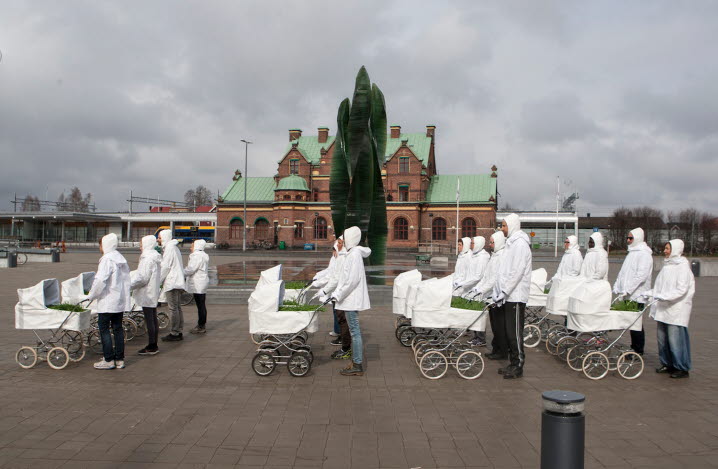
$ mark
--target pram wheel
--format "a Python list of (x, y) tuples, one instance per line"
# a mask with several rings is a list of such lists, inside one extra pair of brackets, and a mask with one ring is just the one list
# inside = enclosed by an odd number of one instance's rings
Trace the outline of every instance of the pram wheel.
[(437, 350), (432, 350), (431, 352), (427, 352), (421, 359), (419, 363), (419, 370), (425, 378), (434, 379), (438, 379), (445, 375), (447, 370), (449, 369), (449, 363), (443, 353), (442, 353)]
[(65, 331), (61, 338), (62, 347), (67, 350), (70, 360), (74, 362), (79, 362), (85, 357), (85, 351), (81, 332), (74, 331)]
[(16, 363), (23, 368), (28, 369), (34, 367), (38, 359), (36, 350), (33, 347), (25, 346), (20, 348), (16, 354)]
[(557, 344), (556, 348), (558, 357), (562, 360), (566, 360), (568, 353), (571, 349), (579, 344), (578, 339), (572, 336), (565, 336), (560, 339)]
[(68, 351), (61, 347), (54, 347), (48, 351), (47, 356), (47, 361), (49, 366), (54, 369), (59, 370), (65, 368), (70, 361)]
[(395, 336), (401, 343), (401, 338), (400, 340), (401, 335), (405, 330), (410, 329), (411, 329), (411, 326), (407, 325), (400, 325), (395, 331)]
[(192, 303), (194, 299), (194, 298), (193, 294), (183, 291), (180, 296), (180, 305), (182, 306), (186, 306)]
[(300, 345), (298, 346), (294, 346), (297, 352), (303, 353), (307, 354), (308, 357), (310, 362), (313, 363), (314, 357), (314, 356), (309, 345)]
[(169, 316), (164, 312), (158, 312), (158, 315), (157, 313), (159, 328), (161, 329), (165, 329), (169, 326), (170, 322)]
[(478, 378), (484, 372), (484, 362), (480, 353), (473, 351), (464, 351), (457, 359), (455, 365), (457, 372), (462, 378), (470, 380)]
[(289, 372), (292, 376), (298, 377), (302, 377), (309, 373), (311, 366), (311, 361), (308, 353), (304, 350), (300, 350), (291, 354), (290, 358), (287, 363), (287, 367)]
[(413, 339), (417, 335), (413, 328), (408, 327), (403, 329), (399, 335), (399, 340), (401, 344), (405, 347), (410, 347)]
[(262, 376), (267, 376), (271, 374), (276, 367), (276, 362), (272, 353), (268, 351), (259, 351), (254, 357), (252, 361), (252, 368), (257, 375)]
[(633, 351), (627, 351), (618, 358), (617, 365), (617, 369), (620, 375), (624, 378), (630, 380), (638, 378), (642, 374), (644, 367), (643, 358), (637, 353)]
[(124, 341), (127, 342), (132, 340), (137, 334), (138, 328), (136, 323), (132, 319), (126, 318), (122, 318), (122, 324), (124, 332)]
[(100, 336), (98, 330), (92, 330), (88, 335), (87, 342), (90, 349), (96, 354), (102, 354), (102, 346)]
[(413, 351), (415, 352), (417, 347), (422, 343), (425, 343), (428, 339), (428, 337), (424, 334), (417, 334), (413, 337), (411, 345)]
[(541, 339), (541, 331), (539, 327), (533, 324), (526, 324), (523, 329), (523, 336), (524, 346), (531, 348), (536, 347), (540, 343)]
[(566, 359), (568, 365), (572, 370), (577, 371), (582, 371), (583, 361), (588, 347), (581, 342), (573, 347), (567, 352)]
[(262, 334), (251, 334), (250, 336), (253, 343), (256, 344), (260, 344), (264, 339), (264, 335)]
[(561, 325), (555, 325), (548, 329), (546, 344), (546, 348), (548, 352), (552, 355), (557, 355), (557, 349), (558, 341), (565, 335), (567, 331), (565, 327)]
[(587, 354), (583, 360), (582, 367), (584, 374), (590, 379), (595, 380), (602, 379), (608, 373), (610, 366), (608, 357), (603, 353), (599, 351), (594, 351)]
[(422, 343), (418, 345), (414, 353), (417, 366), (421, 366), (420, 365), (421, 360), (428, 350), (429, 350), (431, 346), (432, 345), (427, 342)]

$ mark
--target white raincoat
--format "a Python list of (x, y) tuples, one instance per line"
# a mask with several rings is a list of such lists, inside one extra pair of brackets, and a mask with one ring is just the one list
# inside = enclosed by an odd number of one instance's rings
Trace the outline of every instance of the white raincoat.
[(509, 302), (528, 303), (532, 265), (532, 254), (528, 235), (520, 229), (520, 220), (517, 214), (510, 214), (504, 220), (508, 227), (508, 236), (504, 253), (499, 268), (493, 294), (493, 299), (498, 302)]
[(494, 248), (486, 267), (484, 274), (480, 282), (471, 290), (467, 296), (472, 297), (480, 293), (481, 298), (487, 298), (491, 296), (496, 280), (500, 263), (504, 254), (505, 241), (505, 237), (503, 233), (499, 231), (492, 234), (491, 237), (494, 242)]
[(695, 280), (688, 260), (681, 255), (684, 248), (683, 241), (677, 239), (669, 241), (671, 248), (670, 257), (664, 260), (664, 264), (655, 281), (653, 290), (643, 293), (647, 297), (652, 297), (658, 301), (652, 306), (650, 316), (657, 321), (673, 325), (688, 327), (692, 308), (692, 301), (695, 291)]
[(581, 268), (580, 275), (591, 280), (606, 280), (608, 276), (608, 270), (609, 266), (608, 261), (608, 255), (603, 246), (603, 235), (599, 232), (593, 232), (590, 237), (594, 242), (594, 247), (588, 249)]
[(131, 307), (130, 292), (130, 269), (124, 257), (117, 251), (118, 239), (114, 233), (110, 233), (102, 238), (103, 255), (100, 260), (91, 289), (87, 297), (90, 301), (97, 301), (96, 309), (100, 313), (113, 313), (129, 311)]
[(642, 297), (644, 292), (650, 289), (653, 266), (652, 250), (647, 245), (644, 241), (644, 231), (640, 228), (636, 228), (630, 232), (634, 238), (633, 242), (628, 248), (628, 254), (624, 261), (613, 288), (613, 293), (621, 295), (628, 295), (631, 300), (642, 302)]
[(336, 308), (343, 311), (361, 311), (370, 309), (370, 304), (363, 260), (371, 254), (371, 249), (357, 245), (361, 239), (361, 230), (355, 226), (345, 230), (344, 234), (345, 246), (347, 253), (346, 258), (339, 274), (338, 283), (336, 288), (331, 296), (336, 300)]
[(189, 255), (188, 264), (184, 270), (184, 274), (186, 279), (185, 291), (194, 294), (205, 294), (209, 283), (208, 271), (209, 263), (209, 257), (204, 250), (206, 245), (206, 240), (195, 240), (193, 246), (193, 252)]
[(580, 275), (583, 260), (578, 243), (578, 237), (571, 235), (566, 238), (569, 240), (569, 246), (565, 251), (556, 273), (552, 279), (558, 279), (564, 277), (576, 277)]
[(331, 280), (331, 276), (336, 274), (336, 264), (338, 256), (338, 252), (335, 256), (338, 246), (338, 241), (335, 241), (333, 245), (333, 251), (327, 268), (321, 271), (317, 272), (313, 279), (311, 287), (321, 289)]
[(182, 256), (178, 246), (178, 241), (173, 239), (171, 230), (164, 230), (159, 233), (162, 243), (163, 253), (161, 267), (161, 283), (163, 284), (162, 291), (167, 292), (174, 289), (185, 289), (185, 278), (184, 274)]
[(142, 252), (137, 270), (131, 272), (131, 287), (133, 299), (135, 304), (140, 307), (144, 307), (153, 308), (157, 307), (160, 290), (160, 276), (162, 257), (155, 249), (157, 245), (156, 239), (153, 235), (143, 236), (141, 242)]
[(468, 277), (470, 268), (470, 259), (472, 254), (470, 250), (470, 246), (471, 238), (465, 236), (462, 240), (462, 250), (458, 255), (453, 276), (453, 285), (455, 289), (461, 285)]
[(325, 301), (330, 297), (337, 287), (338, 285), (340, 275), (347, 257), (347, 250), (343, 246), (341, 251), (339, 251), (335, 259), (334, 267), (331, 273), (325, 277), (325, 281), (318, 293), (321, 302)]
[(480, 282), (484, 275), (485, 270), (490, 258), (490, 254), (484, 249), (485, 245), (485, 238), (482, 236), (477, 236), (473, 238), (474, 247), (469, 261), (468, 274), (461, 283), (462, 290), (467, 291), (478, 284)]

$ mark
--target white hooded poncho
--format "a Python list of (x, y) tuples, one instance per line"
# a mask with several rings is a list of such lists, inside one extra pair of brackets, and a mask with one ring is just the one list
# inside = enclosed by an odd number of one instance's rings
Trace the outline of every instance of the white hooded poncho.
[(118, 239), (114, 233), (110, 233), (102, 238), (103, 255), (100, 260), (88, 298), (91, 302), (97, 300), (96, 309), (99, 313), (115, 313), (129, 311), (131, 307), (130, 290), (130, 269), (124, 257), (117, 251)]
[(453, 276), (453, 284), (454, 288), (459, 287), (469, 276), (471, 252), (470, 248), (471, 238), (465, 237), (461, 239), (462, 241), (462, 250), (458, 255)]
[(477, 236), (473, 238), (473, 244), (472, 253), (470, 258), (468, 274), (460, 286), (466, 291), (475, 286), (480, 282), (484, 275), (485, 270), (490, 258), (490, 254), (484, 249), (485, 245), (485, 238), (482, 236)]
[(144, 307), (153, 308), (157, 307), (160, 290), (160, 276), (162, 257), (156, 250), (157, 242), (155, 236), (149, 235), (143, 237), (141, 241), (142, 251), (139, 263), (137, 270), (131, 272), (131, 287), (134, 304), (140, 307)]
[(508, 227), (508, 237), (506, 243), (505, 252), (500, 263), (493, 295), (494, 300), (500, 302), (504, 301), (508, 302), (527, 303), (529, 297), (532, 266), (532, 256), (529, 236), (520, 229), (520, 220), (517, 214), (510, 214), (504, 220)]
[[(339, 253), (338, 252), (338, 239), (333, 245), (332, 255), (327, 268), (320, 271), (316, 273), (312, 281), (312, 287), (322, 289), (330, 281), (332, 276), (337, 274), (337, 266), (336, 264)], [(345, 248), (343, 247), (342, 251), (346, 252)], [(339, 239), (342, 239), (341, 235)]]
[(173, 239), (171, 230), (162, 230), (159, 235), (162, 242), (163, 253), (161, 267), (161, 283), (163, 284), (162, 291), (167, 292), (174, 289), (179, 289), (181, 290), (185, 288), (185, 280), (182, 257), (181, 253), (178, 246), (178, 241)]
[(631, 300), (641, 302), (643, 301), (642, 297), (644, 292), (650, 289), (653, 266), (653, 262), (652, 251), (644, 241), (644, 231), (640, 228), (636, 228), (630, 232), (634, 239), (632, 244), (628, 248), (628, 254), (624, 261), (613, 288), (613, 293), (621, 295), (628, 296)]
[[(332, 294), (337, 287), (342, 270), (347, 257), (347, 251), (345, 246), (342, 246), (342, 249), (338, 252), (334, 262), (334, 266), (329, 274), (323, 279), (326, 280), (321, 288), (319, 293), (320, 297), (320, 301), (324, 302), (325, 301), (332, 296)], [(335, 242), (335, 248), (338, 247)]]
[(208, 273), (209, 263), (209, 257), (205, 251), (206, 240), (195, 240), (193, 246), (193, 252), (189, 255), (188, 264), (184, 270), (184, 274), (186, 279), (185, 291), (194, 294), (206, 294), (209, 283), (209, 277)]
[(477, 295), (481, 295), (481, 298), (487, 298), (491, 296), (495, 285), (501, 260), (504, 253), (505, 239), (504, 233), (499, 231), (492, 234), (491, 237), (494, 243), (494, 248), (486, 267), (481, 281), (473, 288), (469, 294), (472, 296)]
[(363, 260), (371, 254), (371, 249), (366, 247), (358, 246), (361, 239), (361, 230), (355, 226), (345, 230), (344, 235), (345, 247), (347, 251), (346, 258), (339, 274), (337, 285), (331, 296), (336, 299), (336, 308), (343, 311), (361, 311), (370, 309), (370, 304)]
[(578, 243), (578, 237), (571, 235), (567, 237), (569, 245), (565, 251), (556, 273), (552, 279), (557, 279), (565, 277), (576, 277), (580, 275), (583, 260)]
[(671, 248), (670, 257), (664, 260), (664, 264), (655, 281), (653, 290), (645, 292), (646, 296), (659, 300), (652, 306), (650, 316), (657, 321), (673, 325), (688, 327), (692, 308), (692, 301), (695, 291), (695, 280), (688, 260), (681, 255), (684, 248), (683, 241), (677, 239), (669, 241)]
[(603, 235), (599, 232), (593, 232), (590, 237), (594, 242), (594, 247), (588, 249), (581, 268), (581, 276), (582, 276), (590, 280), (606, 280), (608, 276), (608, 255), (603, 246)]

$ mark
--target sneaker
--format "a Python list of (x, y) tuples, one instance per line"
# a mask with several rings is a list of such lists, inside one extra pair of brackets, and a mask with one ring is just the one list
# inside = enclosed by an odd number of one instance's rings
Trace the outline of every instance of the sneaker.
[(506, 379), (512, 379), (521, 378), (523, 374), (523, 372), (522, 368), (513, 366), (505, 370), (503, 374), (503, 378)]
[(118, 369), (123, 369), (125, 368), (125, 364), (124, 360), (115, 360), (115, 367)]
[(206, 332), (206, 328), (203, 326), (197, 326), (190, 330), (190, 333), (195, 334), (205, 334)]
[(340, 334), (333, 331), (329, 332), (329, 334), (331, 337), (338, 337)]
[(684, 370), (676, 370), (672, 373), (671, 373), (670, 377), (675, 379), (688, 378), (689, 376), (689, 372)]
[(351, 349), (347, 351), (341, 350), (341, 349), (332, 353), (330, 357), (332, 359), (349, 359), (353, 356), (352, 355)]
[(336, 337), (335, 339), (330, 342), (330, 345), (335, 346), (340, 346), (342, 345), (342, 341), (340, 337)]
[(155, 355), (159, 352), (158, 348), (152, 348), (146, 347), (138, 351), (138, 354), (141, 355), (146, 356), (151, 355)]
[(176, 334), (178, 335), (172, 334), (171, 333), (161, 338), (161, 340), (166, 342), (181, 341), (183, 340), (183, 336), (182, 333)]
[(470, 341), (470, 345), (478, 347), (481, 347), (486, 346), (486, 341), (482, 339), (478, 338), (475, 338)]
[(115, 369), (116, 366), (114, 361), (105, 361), (103, 358), (101, 361), (97, 362), (94, 364), (94, 368), (100, 370), (108, 370)]
[(364, 373), (363, 366), (361, 363), (357, 364), (352, 362), (350, 365), (340, 371), (340, 374), (344, 376), (362, 376)]

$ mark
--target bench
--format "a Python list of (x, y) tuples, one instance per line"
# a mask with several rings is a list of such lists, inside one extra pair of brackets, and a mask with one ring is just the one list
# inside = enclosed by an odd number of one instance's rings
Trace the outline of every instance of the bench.
[(426, 264), (430, 263), (431, 259), (431, 255), (429, 254), (417, 254), (416, 257), (416, 263), (417, 265), (422, 264)]

